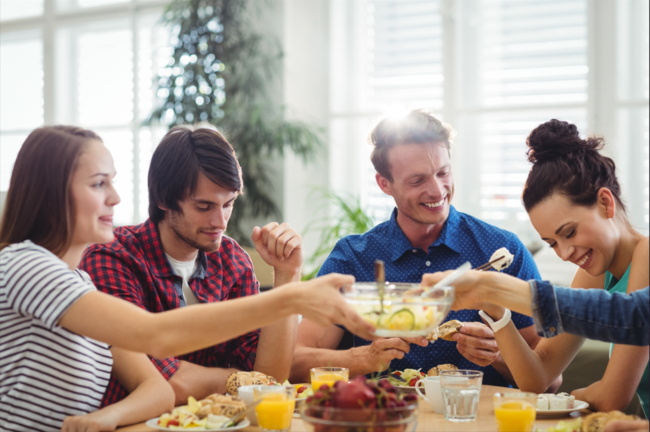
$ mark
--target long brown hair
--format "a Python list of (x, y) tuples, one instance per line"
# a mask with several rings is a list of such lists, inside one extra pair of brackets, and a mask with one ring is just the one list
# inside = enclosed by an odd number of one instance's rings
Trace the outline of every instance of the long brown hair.
[(70, 191), (72, 178), (85, 145), (91, 139), (102, 140), (95, 132), (72, 126), (48, 126), (35, 129), (26, 139), (19, 152), (13, 168), (0, 228), (0, 250), (12, 244), (28, 240), (47, 249), (60, 257), (70, 247), (74, 222), (74, 203)]

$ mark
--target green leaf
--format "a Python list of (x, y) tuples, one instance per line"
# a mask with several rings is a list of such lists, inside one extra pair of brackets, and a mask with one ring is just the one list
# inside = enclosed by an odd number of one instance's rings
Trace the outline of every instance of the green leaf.
[[(168, 96), (160, 99), (151, 114), (145, 119), (144, 124), (162, 123), (170, 127), (185, 123), (189, 113), (195, 123), (201, 121), (209, 122), (222, 131), (235, 149), (243, 172), (244, 194), (236, 200), (227, 233), (241, 244), (250, 245), (249, 234), (243, 232), (242, 223), (249, 218), (282, 218), (280, 208), (273, 199), (274, 193), (267, 161), (275, 156), (283, 156), (289, 149), (308, 163), (323, 147), (323, 130), (304, 122), (286, 120), (286, 109), (269, 95), (269, 84), (280, 71), (283, 54), (280, 42), (255, 32), (250, 20), (251, 14), (263, 11), (271, 3), (264, 1), (234, 0), (174, 0), (168, 5), (160, 21), (168, 27), (173, 40), (177, 41), (168, 66), (164, 67), (154, 81), (156, 89), (166, 89)], [(199, 105), (196, 100), (198, 93), (191, 95), (184, 91), (192, 86), (211, 89), (203, 96), (205, 103)], [(182, 60), (196, 54), (196, 61), (188, 64)], [(182, 92), (179, 98), (174, 94), (176, 89)], [(182, 78), (183, 83), (176, 84), (177, 78)]]

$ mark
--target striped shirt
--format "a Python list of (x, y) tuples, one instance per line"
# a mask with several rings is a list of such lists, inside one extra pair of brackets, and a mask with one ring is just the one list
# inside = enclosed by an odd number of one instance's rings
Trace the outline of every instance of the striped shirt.
[(49, 251), (27, 240), (7, 247), (0, 252), (0, 429), (9, 431), (40, 430), (60, 430), (64, 417), (85, 414), (97, 410), (108, 383), (112, 366), (112, 357), (107, 345), (73, 333), (57, 325), (64, 313), (83, 295), (96, 289), (87, 274), (80, 270), (71, 271), (65, 263)]

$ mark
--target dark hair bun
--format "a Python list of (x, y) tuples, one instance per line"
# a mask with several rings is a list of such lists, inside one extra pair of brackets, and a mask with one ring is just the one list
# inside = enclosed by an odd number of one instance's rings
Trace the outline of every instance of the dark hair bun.
[(534, 163), (540, 163), (559, 158), (566, 158), (572, 156), (582, 158), (589, 152), (597, 152), (602, 146), (602, 138), (588, 138), (586, 141), (580, 138), (577, 127), (573, 124), (563, 121), (552, 119), (534, 129), (529, 135), (526, 140), (529, 149), (527, 153), (529, 162)]

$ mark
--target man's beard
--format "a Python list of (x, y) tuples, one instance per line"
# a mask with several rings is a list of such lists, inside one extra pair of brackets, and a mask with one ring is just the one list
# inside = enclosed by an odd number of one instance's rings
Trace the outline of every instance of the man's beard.
[(217, 251), (220, 247), (221, 241), (221, 237), (216, 245), (205, 246), (190, 238), (181, 233), (178, 227), (180, 227), (179, 219), (177, 215), (173, 215), (170, 219), (170, 223), (169, 225), (176, 236), (190, 246), (203, 252), (209, 253)]

